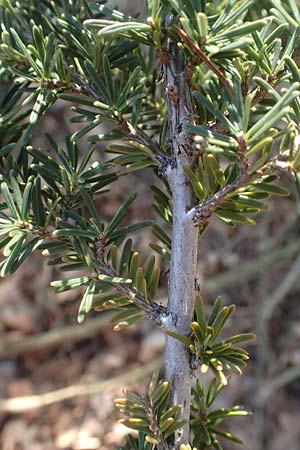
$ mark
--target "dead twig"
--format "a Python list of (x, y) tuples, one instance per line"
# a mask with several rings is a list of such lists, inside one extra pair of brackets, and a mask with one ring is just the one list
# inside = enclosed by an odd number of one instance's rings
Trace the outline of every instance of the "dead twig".
[(15, 336), (8, 336), (0, 339), (0, 357), (5, 357), (7, 356), (12, 357), (29, 351), (47, 349), (59, 345), (83, 340), (94, 336), (110, 324), (109, 323), (113, 313), (107, 313), (98, 317), (87, 320), (83, 325), (71, 325), (45, 332), (40, 333), (30, 336), (25, 337)]
[(240, 262), (229, 270), (220, 273), (206, 279), (201, 286), (203, 292), (209, 294), (213, 293), (221, 289), (225, 289), (231, 287), (234, 283), (238, 283), (240, 280), (247, 281), (259, 276), (262, 270), (269, 270), (274, 266), (282, 263), (293, 257), (299, 253), (300, 245), (300, 239), (296, 239), (291, 242), (289, 242), (274, 248), (263, 252), (255, 259), (244, 262)]
[(231, 83), (217, 65), (211, 61), (211, 60), (196, 43), (194, 43), (192, 39), (186, 34), (186, 32), (177, 26), (174, 26), (174, 28), (180, 36), (197, 56), (201, 60), (215, 73), (223, 85), (232, 96), (234, 95), (233, 88)]
[(286, 297), (292, 289), (298, 280), (300, 275), (300, 255), (298, 255), (294, 262), (289, 270), (283, 278), (278, 286), (275, 291), (270, 294), (264, 301), (264, 305), (262, 313), (265, 321), (267, 322), (271, 317), (274, 311), (278, 306)]
[(18, 397), (0, 401), (0, 413), (9, 413), (13, 414), (20, 413), (24, 413), (31, 410), (44, 407), (49, 405), (78, 397), (87, 396), (106, 391), (111, 390), (125, 384), (128, 384), (143, 378), (161, 366), (162, 358), (158, 358), (148, 364), (139, 367), (117, 376), (111, 379), (88, 384), (73, 385), (68, 387), (45, 393), (37, 395)]
[(300, 378), (300, 365), (295, 366), (286, 369), (279, 375), (274, 378), (273, 381), (268, 380), (268, 382), (262, 386), (259, 392), (258, 396), (258, 400), (261, 404), (265, 404), (268, 399), (276, 392), (277, 393), (279, 389), (281, 389), (288, 384), (289, 384), (299, 378)]

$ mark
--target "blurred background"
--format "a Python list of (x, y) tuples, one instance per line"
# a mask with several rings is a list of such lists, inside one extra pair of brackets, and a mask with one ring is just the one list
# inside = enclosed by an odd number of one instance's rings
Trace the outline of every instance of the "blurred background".
[[(81, 293), (77, 290), (56, 295), (48, 284), (61, 276), (42, 256), (35, 255), (15, 275), (0, 281), (0, 399), (0, 449), (5, 450), (112, 450), (116, 444), (121, 444), (128, 431), (123, 425), (117, 423), (118, 415), (113, 402), (114, 398), (121, 396), (127, 387), (142, 393), (146, 388), (151, 372), (161, 364), (165, 337), (147, 320), (120, 333), (112, 331), (109, 314), (92, 312), (83, 325), (77, 325), (76, 318)], [(270, 211), (257, 217), (258, 227), (239, 226), (235, 229), (227, 228), (215, 218), (200, 244), (198, 272), (199, 281), (208, 309), (217, 295), (222, 295), (224, 304), (236, 303), (237, 311), (231, 320), (230, 333), (255, 332), (258, 338), (248, 346), (251, 358), (243, 377), (234, 376), (215, 407), (228, 407), (242, 403), (254, 415), (243, 419), (233, 418), (227, 426), (244, 441), (246, 450), (300, 450), (300, 309), (299, 305), (300, 279), (300, 234), (299, 205), (293, 195), (293, 187), (289, 179), (282, 177), (282, 183), (292, 191), (290, 198), (274, 197), (270, 203)], [(144, 170), (130, 175), (114, 184), (112, 194), (99, 198), (98, 209), (108, 221), (119, 205), (134, 189), (140, 196), (131, 208), (128, 223), (138, 219), (156, 219), (150, 206), (153, 200), (149, 185), (160, 183), (150, 171)], [(73, 134), (76, 125), (69, 122), (71, 113), (67, 103), (57, 102), (35, 133), (34, 144), (46, 148), (44, 132), (52, 133), (60, 145), (64, 146), (65, 136)], [(135, 245), (146, 259), (149, 254), (149, 242), (154, 240), (149, 228), (136, 238)], [(128, 1), (122, 0), (122, 10), (133, 14), (143, 10), (144, 0)], [(167, 278), (166, 274), (162, 276), (159, 294), (162, 303), (166, 300)], [(94, 159), (107, 158), (100, 145)], [(224, 450), (235, 450), (240, 446), (224, 443)], [(84, 154), (84, 141), (80, 148)]]

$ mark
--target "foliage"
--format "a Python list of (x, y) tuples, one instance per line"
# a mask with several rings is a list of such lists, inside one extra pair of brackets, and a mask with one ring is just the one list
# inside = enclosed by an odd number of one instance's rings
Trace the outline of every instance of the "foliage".
[(118, 446), (117, 445), (116, 450), (151, 450), (152, 444), (146, 441), (145, 434), (139, 431), (137, 439), (131, 434), (128, 435), (126, 441), (125, 446)]
[(158, 380), (159, 373), (155, 372), (152, 378), (147, 396), (141, 396), (132, 392), (128, 392), (126, 398), (115, 399), (115, 402), (118, 409), (128, 417), (120, 422), (131, 428), (136, 429), (146, 434), (145, 439), (149, 443), (157, 445), (161, 448), (167, 448), (167, 438), (173, 434), (175, 430), (181, 427), (184, 421), (180, 420), (181, 409), (181, 405), (177, 405), (171, 408), (168, 407), (171, 387), (171, 383), (163, 380)]
[(227, 379), (224, 374), (224, 370), (242, 375), (241, 367), (246, 367), (246, 362), (249, 357), (247, 351), (241, 348), (233, 346), (234, 344), (255, 338), (255, 335), (248, 333), (232, 336), (217, 343), (216, 340), (222, 332), (225, 325), (235, 310), (235, 305), (221, 307), (221, 296), (215, 300), (208, 322), (206, 319), (204, 306), (202, 297), (199, 294), (196, 298), (195, 310), (196, 314), (196, 319), (191, 325), (192, 333), (190, 337), (183, 336), (167, 329), (166, 333), (182, 341), (188, 347), (193, 359), (193, 368), (200, 366), (201, 373), (206, 373), (209, 367), (222, 385), (227, 385)]
[(219, 440), (219, 436), (230, 441), (241, 444), (244, 443), (239, 438), (230, 433), (215, 427), (228, 418), (238, 416), (246, 416), (250, 414), (240, 406), (235, 406), (229, 409), (224, 408), (220, 408), (213, 410), (208, 410), (224, 386), (223, 384), (217, 384), (217, 379), (213, 378), (206, 393), (201, 383), (199, 377), (196, 382), (196, 386), (193, 389), (193, 397), (191, 407), (191, 427), (193, 434), (193, 446), (197, 448), (202, 445), (203, 448), (213, 448), (218, 449), (222, 448)]
[[(155, 373), (151, 382), (147, 396), (141, 396), (133, 392), (128, 392), (126, 398), (115, 399), (116, 405), (120, 412), (126, 415), (128, 419), (122, 419), (120, 422), (132, 429), (139, 430), (138, 438), (129, 434), (127, 444), (123, 447), (119, 447), (120, 450), (139, 449), (149, 450), (152, 447), (148, 444), (157, 445), (162, 449), (167, 448), (166, 438), (182, 425), (179, 419), (181, 410), (181, 404), (168, 409), (168, 403), (170, 392), (170, 383), (162, 380), (157, 380), (158, 372)], [(250, 414), (240, 406), (235, 406), (229, 409), (224, 408), (220, 408), (213, 410), (208, 410), (224, 386), (224, 384), (218, 384), (217, 378), (213, 378), (206, 393), (198, 377), (195, 385), (192, 391), (191, 415), (190, 422), (192, 431), (193, 443), (194, 448), (212, 448), (220, 449), (221, 445), (218, 440), (218, 436), (237, 443), (243, 443), (238, 437), (215, 427), (230, 417), (245, 416)], [(188, 444), (185, 449), (183, 445), (180, 450), (188, 450)]]
[[(298, 172), (300, 165), (299, 127), (300, 111), (300, 78), (296, 51), (298, 47), (300, 13), (294, 0), (272, 0), (264, 2), (229, 0), (207, 2), (202, 0), (147, 0), (148, 20), (129, 16), (107, 7), (105, 0), (48, 1), (2, 0), (0, 4), (1, 37), (0, 42), (0, 173), (1, 177), (0, 244), (4, 258), (0, 265), (1, 277), (13, 274), (33, 252), (40, 252), (63, 273), (60, 279), (51, 283), (57, 293), (79, 288), (83, 291), (77, 321), (82, 322), (90, 310), (117, 309), (114, 326), (117, 331), (148, 316), (168, 334), (184, 344), (190, 353), (193, 368), (199, 365), (202, 372), (210, 368), (215, 376), (206, 394), (198, 378), (193, 392), (191, 424), (191, 443), (194, 448), (221, 448), (217, 435), (238, 442), (237, 438), (215, 427), (227, 417), (246, 414), (242, 409), (206, 411), (229, 378), (224, 373), (240, 372), (248, 356), (246, 351), (234, 345), (254, 336), (246, 334), (216, 341), (235, 306), (222, 306), (218, 298), (207, 321), (201, 296), (197, 296), (195, 321), (191, 324), (190, 335), (182, 334), (169, 327), (170, 319), (168, 309), (155, 300), (160, 278), (160, 267), (152, 253), (146, 262), (133, 247), (133, 241), (129, 236), (151, 226), (156, 240), (149, 246), (168, 264), (173, 255), (171, 238), (173, 198), (169, 174), (181, 161), (186, 178), (193, 191), (194, 203), (185, 216), (203, 234), (213, 215), (232, 227), (238, 223), (255, 225), (254, 215), (269, 208), (267, 200), (270, 195), (289, 195), (288, 191), (277, 183), (282, 172), (290, 173), (296, 195), (300, 195)], [(117, 401), (118, 408), (128, 416), (122, 423), (141, 431), (137, 441), (131, 435), (124, 448), (165, 448), (173, 442), (174, 434), (187, 420), (181, 418), (181, 406), (169, 404), (170, 381), (158, 380), (156, 376), (145, 398), (133, 393)], [(151, 169), (158, 180), (153, 188), (153, 209), (159, 217), (158, 223), (148, 220), (128, 224), (129, 210), (137, 195), (133, 192), (108, 221), (103, 219), (98, 203), (102, 195), (110, 195), (111, 185), (130, 172)], [(179, 110), (182, 101), (174, 86), (166, 85), (161, 67), (168, 71), (175, 56), (168, 49), (170, 44), (185, 58), (185, 86), (192, 91), (193, 117), (180, 124), (178, 149), (172, 145), (170, 110)], [(75, 133), (67, 137), (63, 148), (48, 134), (48, 149), (35, 146), (34, 133), (43, 131), (43, 118), (56, 102), (66, 102), (72, 110), (71, 122), (77, 124)], [(105, 144), (105, 155), (99, 157), (97, 143)], [(191, 449), (190, 444), (182, 443), (181, 450)], [(102, 125), (108, 123), (110, 132), (103, 132)], [(78, 270), (78, 276), (67, 274)]]

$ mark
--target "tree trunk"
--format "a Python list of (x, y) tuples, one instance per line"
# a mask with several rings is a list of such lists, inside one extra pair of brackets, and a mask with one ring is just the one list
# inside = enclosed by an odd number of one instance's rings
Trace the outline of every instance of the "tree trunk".
[[(167, 175), (173, 198), (173, 221), (171, 262), (169, 284), (168, 312), (173, 318), (171, 327), (173, 331), (188, 336), (191, 332), (191, 322), (194, 310), (195, 288), (197, 264), (198, 236), (199, 231), (187, 217), (187, 211), (196, 203), (191, 186), (186, 177), (182, 165), (192, 166), (194, 158), (192, 151), (192, 136), (184, 130), (183, 125), (187, 122), (193, 122), (193, 109), (190, 90), (190, 85), (185, 75), (185, 62), (183, 54), (173, 42), (169, 41), (166, 46), (169, 60), (164, 66), (164, 73), (166, 96), (168, 111), (168, 123), (174, 160), (174, 164), (168, 167)], [(182, 417), (188, 421), (190, 413), (191, 379), (190, 357), (189, 353), (183, 344), (174, 338), (167, 336), (166, 341), (165, 372), (166, 379), (172, 382), (171, 405), (182, 404)], [(172, 448), (178, 449), (180, 444), (189, 443), (189, 424), (187, 423), (176, 435)]]

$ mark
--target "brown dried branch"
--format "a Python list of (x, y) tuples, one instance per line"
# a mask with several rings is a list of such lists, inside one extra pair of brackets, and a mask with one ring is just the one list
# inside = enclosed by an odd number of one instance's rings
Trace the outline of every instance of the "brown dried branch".
[(80, 341), (91, 337), (99, 333), (104, 327), (108, 326), (112, 315), (111, 313), (106, 313), (98, 317), (90, 319), (81, 325), (75, 325), (66, 326), (49, 331), (25, 337), (7, 335), (6, 337), (2, 337), (0, 341), (0, 357), (10, 356), (8, 357), (16, 356), (22, 353), (44, 349), (48, 349), (60, 345), (68, 343)]
[(231, 84), (229, 80), (225, 77), (224, 73), (220, 70), (218, 66), (211, 61), (211, 60), (203, 51), (186, 33), (186, 32), (177, 26), (173, 27), (180, 36), (188, 45), (193, 52), (198, 56), (199, 60), (202, 60), (217, 76), (223, 85), (233, 97), (234, 94), (233, 89)]
[(31, 410), (43, 407), (66, 400), (78, 397), (90, 395), (111, 390), (119, 386), (133, 382), (143, 378), (161, 366), (161, 358), (158, 358), (150, 363), (134, 369), (126, 373), (117, 376), (108, 380), (103, 380), (95, 383), (75, 385), (38, 395), (18, 397), (0, 401), (0, 412), (13, 414), (20, 413), (24, 413)]

